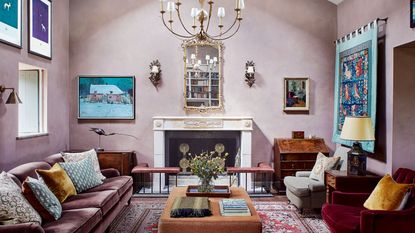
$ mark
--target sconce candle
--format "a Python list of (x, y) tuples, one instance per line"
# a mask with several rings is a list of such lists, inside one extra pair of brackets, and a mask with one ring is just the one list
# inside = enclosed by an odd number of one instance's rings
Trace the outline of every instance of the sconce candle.
[(150, 76), (149, 78), (152, 83), (156, 88), (157, 89), (161, 81), (161, 68), (160, 70), (161, 65), (159, 61), (158, 60), (154, 60), (150, 65)]
[(247, 61), (246, 65), (245, 76), (245, 81), (248, 85), (250, 88), (254, 84), (256, 80), (255, 79), (255, 63), (252, 61)]

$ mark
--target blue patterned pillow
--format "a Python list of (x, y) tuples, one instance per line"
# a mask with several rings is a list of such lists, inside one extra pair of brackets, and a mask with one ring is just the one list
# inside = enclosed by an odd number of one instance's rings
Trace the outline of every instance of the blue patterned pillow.
[(36, 198), (43, 207), (48, 211), (50, 215), (52, 215), (55, 220), (57, 220), (61, 217), (62, 211), (62, 207), (57, 197), (51, 192), (47, 186), (38, 180), (28, 177), (26, 181), (25, 181), (29, 187), (32, 191)]
[(84, 191), (99, 185), (103, 183), (96, 173), (94, 169), (93, 163), (90, 157), (88, 157), (83, 160), (76, 162), (59, 163), (63, 168), (66, 172), (72, 181), (76, 189), (77, 193), (80, 193)]

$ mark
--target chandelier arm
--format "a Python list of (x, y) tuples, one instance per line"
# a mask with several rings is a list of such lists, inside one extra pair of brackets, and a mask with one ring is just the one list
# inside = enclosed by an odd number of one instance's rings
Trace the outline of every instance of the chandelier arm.
[[(210, 36), (210, 38), (219, 38), (223, 36), (229, 32), (235, 25), (238, 21), (238, 15), (237, 13), (235, 19), (233, 23), (225, 32), (215, 36)], [(240, 21), (239, 19), (239, 23), (240, 25)]]
[(177, 6), (176, 9), (177, 15), (180, 22), (180, 23), (185, 31), (190, 35), (191, 35), (192, 37), (196, 35), (194, 34), (192, 34), (192, 33), (188, 31), (183, 22), (181, 16), (179, 6)]
[(224, 38), (213, 38), (210, 36), (206, 36), (209, 38), (213, 40), (221, 41), (226, 40), (234, 36), (239, 30), (241, 24), (240, 20), (238, 24), (238, 25), (235, 32), (234, 32), (230, 35)]
[(209, 10), (208, 20), (205, 32), (207, 33), (209, 29), (211, 19), (212, 13), (211, 15), (213, 7), (213, 2), (212, 4), (208, 4), (210, 5)]
[(176, 36), (183, 38), (190, 39), (194, 38), (195, 36), (196, 35), (191, 36), (181, 35), (175, 32), (170, 28), (169, 28), (164, 19), (164, 14), (162, 14), (162, 21), (164, 25), (170, 32)]

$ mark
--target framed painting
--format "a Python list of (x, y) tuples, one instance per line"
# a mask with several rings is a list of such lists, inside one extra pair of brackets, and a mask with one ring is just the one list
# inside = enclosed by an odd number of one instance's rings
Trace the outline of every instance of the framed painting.
[(309, 94), (309, 78), (284, 78), (284, 105), (283, 110), (286, 112), (308, 112), (310, 108)]
[(23, 47), (22, 46), (22, 0), (0, 0), (0, 42), (19, 48)]
[(410, 26), (411, 28), (415, 28), (415, 0), (410, 0)]
[(29, 53), (37, 55), (47, 59), (52, 59), (52, 4), (51, 0), (28, 0), (28, 34), (29, 42), (28, 40), (29, 48)]
[(135, 119), (135, 76), (78, 76), (78, 119), (96, 119), (103, 120), (110, 119), (131, 120)]

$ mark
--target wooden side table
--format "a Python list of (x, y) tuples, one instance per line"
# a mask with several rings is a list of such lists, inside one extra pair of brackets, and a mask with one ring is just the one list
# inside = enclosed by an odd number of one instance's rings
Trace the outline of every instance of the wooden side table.
[(109, 168), (113, 168), (117, 169), (120, 173), (120, 174), (125, 176), (129, 176), (133, 167), (133, 159), (135, 155), (135, 151), (98, 151), (97, 153), (100, 166), (101, 169)]
[(332, 203), (332, 191), (353, 192), (360, 192), (369, 193), (373, 191), (379, 181), (382, 177), (373, 174), (369, 174), (365, 176), (357, 176), (347, 175), (347, 171), (331, 170), (325, 172), (326, 196), (326, 203)]

